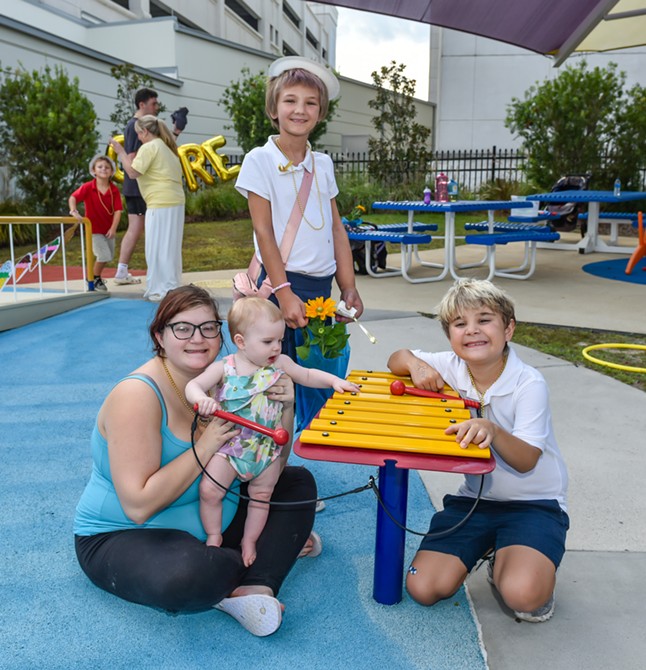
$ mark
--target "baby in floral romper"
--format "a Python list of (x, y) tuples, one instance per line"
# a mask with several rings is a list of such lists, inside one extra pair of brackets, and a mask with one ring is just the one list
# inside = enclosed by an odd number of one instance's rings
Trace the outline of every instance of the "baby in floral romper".
[[(301, 367), (281, 353), (285, 323), (279, 309), (271, 301), (253, 297), (236, 300), (228, 316), (229, 332), (238, 352), (211, 364), (206, 370), (187, 385), (185, 393), (189, 403), (197, 405), (201, 416), (210, 416), (218, 407), (273, 429), (280, 425), (292, 435), (293, 411), (283, 413), (283, 403), (268, 398), (266, 393), (284, 373), (301, 385), (316, 388), (332, 388), (338, 392), (359, 392), (356, 385), (324, 371)], [(241, 428), (238, 435), (225, 444), (206, 466), (206, 472), (224, 487), (229, 487), (235, 478), (249, 482), (248, 494), (254, 501), (249, 503), (241, 546), (243, 561), (247, 567), (255, 561), (256, 543), (266, 523), (271, 495), (289, 454), (289, 447), (283, 450), (270, 438), (247, 428)], [(200, 514), (207, 536), (207, 545), (220, 546), (222, 541), (222, 499), (227, 492), (204, 475), (200, 483)], [(213, 398), (207, 394), (213, 389)]]

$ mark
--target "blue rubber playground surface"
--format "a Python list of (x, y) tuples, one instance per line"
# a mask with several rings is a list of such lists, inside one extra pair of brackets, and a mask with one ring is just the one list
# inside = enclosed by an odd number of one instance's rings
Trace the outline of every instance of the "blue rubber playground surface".
[[(476, 670), (487, 668), (476, 622), (464, 589), (448, 600), (430, 609), (414, 604), (404, 592), (402, 603), (392, 606), (378, 605), (372, 598), (376, 500), (371, 490), (329, 501), (325, 510), (317, 515), (315, 527), (324, 541), (322, 556), (299, 561), (279, 594), (287, 609), (282, 628), (270, 638), (254, 638), (227, 616), (216, 611), (199, 614), (174, 616), (120, 600), (93, 587), (77, 565), (73, 547), (72, 524), (75, 506), (91, 470), (89, 437), (98, 408), (111, 385), (150, 356), (147, 326), (155, 306), (140, 300), (108, 299), (49, 319), (0, 334), (3, 392), (0, 407), (0, 550), (3, 616), (0, 621), (0, 668), (133, 668), (258, 667), (275, 670), (302, 666), (316, 670), (368, 667), (391, 669)], [(305, 461), (292, 457), (315, 473), (321, 497), (363, 486), (376, 469), (368, 467)], [(407, 524), (418, 531), (426, 531), (433, 507), (417, 474), (411, 472)], [(407, 534), (406, 557), (408, 562), (417, 548), (419, 538)]]

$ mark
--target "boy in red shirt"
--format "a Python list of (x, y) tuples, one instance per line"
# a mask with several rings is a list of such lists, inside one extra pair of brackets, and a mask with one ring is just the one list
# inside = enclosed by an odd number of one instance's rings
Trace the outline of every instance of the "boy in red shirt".
[(89, 170), (94, 179), (83, 184), (70, 196), (68, 201), (71, 215), (81, 222), (83, 218), (77, 208), (77, 203), (85, 202), (85, 214), (92, 224), (92, 249), (96, 258), (94, 266), (94, 289), (100, 291), (108, 291), (101, 275), (106, 263), (112, 261), (114, 257), (116, 231), (120, 220), (122, 205), (120, 192), (111, 181), (116, 169), (114, 162), (108, 157), (104, 155), (95, 155), (89, 163)]

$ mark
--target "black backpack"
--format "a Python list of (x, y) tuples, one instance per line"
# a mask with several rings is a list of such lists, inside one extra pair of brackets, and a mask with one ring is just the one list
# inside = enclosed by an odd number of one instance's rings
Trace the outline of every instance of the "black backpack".
[[(370, 266), (372, 271), (376, 273), (380, 269), (386, 269), (387, 257), (387, 248), (385, 243), (381, 241), (371, 241), (371, 248)], [(355, 274), (364, 275), (368, 275), (365, 262), (365, 242), (358, 240), (350, 240)], [(374, 230), (378, 230), (378, 226), (365, 221), (358, 225), (344, 224), (345, 228), (350, 232), (357, 232)]]
[[(548, 202), (545, 203), (545, 210), (554, 215), (558, 215), (558, 219), (550, 220), (549, 225), (553, 231), (566, 232), (574, 230), (577, 226), (579, 213), (583, 211), (584, 207), (580, 203), (568, 202)], [(569, 190), (588, 190), (591, 174), (583, 175), (572, 175), (561, 177), (552, 187), (551, 192), (557, 192)], [(582, 237), (585, 234), (587, 225), (582, 221), (581, 230)]]

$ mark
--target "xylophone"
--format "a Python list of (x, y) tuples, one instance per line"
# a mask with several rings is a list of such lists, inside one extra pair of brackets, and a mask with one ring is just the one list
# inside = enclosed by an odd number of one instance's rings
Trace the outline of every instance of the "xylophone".
[(444, 431), (450, 424), (471, 418), (462, 399), (451, 388), (445, 388), (445, 398), (428, 398), (409, 394), (397, 395), (401, 386), (395, 385), (396, 394), (391, 392), (391, 384), (396, 380), (409, 385), (412, 380), (385, 372), (351, 371), (347, 378), (362, 387), (359, 394), (333, 394), (294, 445), (294, 452), (305, 459), (379, 466), (379, 495), (388, 513), (379, 504), (377, 511), (373, 596), (378, 603), (389, 605), (399, 602), (402, 596), (406, 514), (408, 490), (408, 474), (410, 469), (427, 470), (476, 475), (485, 475), (495, 469), (495, 461), (489, 449), (482, 449), (472, 444), (466, 449), (460, 449), (453, 435), (445, 436)]
[(312, 445), (358, 448), (408, 452), (465, 458), (490, 459), (490, 449), (482, 449), (473, 443), (465, 449), (459, 448), (454, 435), (446, 435), (444, 430), (451, 425), (471, 418), (471, 412), (464, 406), (473, 402), (463, 400), (451, 389), (447, 387), (441, 398), (412, 395), (395, 395), (391, 390), (391, 385), (398, 389), (397, 381), (407, 389), (412, 380), (385, 372), (351, 371), (347, 378), (361, 387), (359, 394), (336, 393), (330, 398), (300, 437), (300, 443)]

